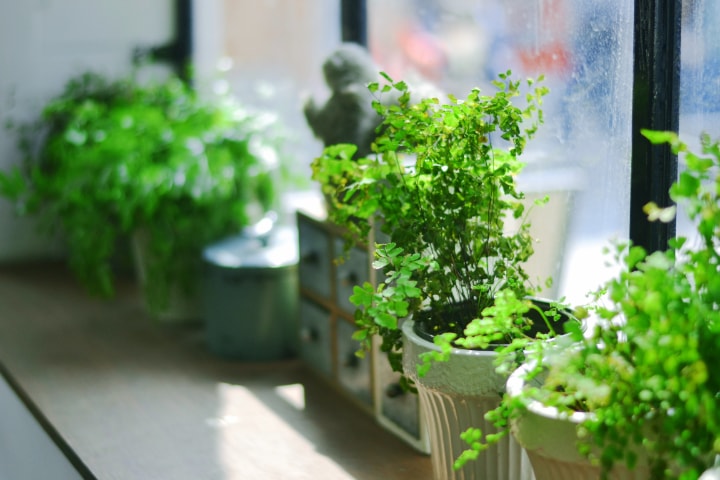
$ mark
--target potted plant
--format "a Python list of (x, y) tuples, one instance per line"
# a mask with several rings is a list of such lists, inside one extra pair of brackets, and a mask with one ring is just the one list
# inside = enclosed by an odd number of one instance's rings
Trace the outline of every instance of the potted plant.
[[(494, 374), (492, 346), (520, 338), (534, 338), (528, 316), (497, 316), (498, 323), (490, 310), (498, 297), (529, 310), (548, 311), (540, 323), (549, 327), (541, 337), (558, 330), (551, 321), (563, 316), (552, 305), (530, 301), (535, 288), (523, 267), (533, 250), (523, 193), (517, 190), (515, 180), (523, 165), (520, 155), (542, 120), (541, 101), (547, 90), (535, 80), (528, 80), (525, 107), (514, 105), (524, 87), (508, 73), (499, 77), (494, 95), (485, 95), (477, 88), (462, 100), (449, 95), (446, 104), (435, 98), (414, 99), (407, 84), (382, 74), (388, 84), (371, 83), (369, 89), (376, 94), (392, 93), (397, 102), (372, 102), (382, 119), (371, 157), (354, 158), (354, 145), (331, 145), (313, 163), (313, 178), (319, 181), (330, 203), (329, 219), (347, 228), (349, 244), (373, 233), (376, 241), (374, 265), (383, 281), (356, 286), (351, 301), (357, 306), (355, 338), (368, 350), (376, 337), (394, 369), (403, 372), (417, 387), (430, 430), (433, 465), (436, 478), (484, 478), (488, 471), (492, 478), (520, 478), (520, 466), (507, 466), (520, 460), (519, 450), (500, 462), (496, 452), (455, 473), (452, 463), (462, 450), (459, 433), (484, 417), (484, 412), (499, 402), (505, 378)], [(439, 383), (455, 373), (460, 375), (444, 386)], [(513, 220), (519, 225), (513, 231), (507, 226)]]
[[(239, 230), (274, 204), (276, 141), (266, 117), (248, 112), (227, 96), (201, 98), (191, 87), (173, 75), (161, 81), (140, 82), (135, 76), (113, 81), (91, 71), (69, 80), (64, 91), (46, 105), (38, 122), (19, 126), (19, 144), (24, 156), (22, 164), (0, 174), (0, 193), (14, 202), (18, 213), (36, 215), (46, 233), (60, 232), (67, 244), (70, 267), (90, 292), (107, 296), (113, 293), (115, 273), (112, 259), (121, 240), (132, 237), (140, 260), (140, 275), (148, 306), (157, 317), (174, 316), (169, 302), (174, 294), (181, 299), (190, 297), (199, 275), (199, 262), (202, 246)], [(183, 317), (193, 312), (180, 312)]]
[[(673, 132), (642, 132), (653, 144), (667, 144), (685, 160), (685, 169), (670, 189), (671, 198), (686, 212), (695, 228), (695, 236), (674, 238), (666, 251), (648, 253), (640, 247), (627, 244), (615, 245), (615, 257), (622, 267), (617, 277), (609, 281), (597, 293), (589, 309), (597, 324), (584, 335), (576, 330), (561, 348), (537, 348), (528, 355), (528, 363), (511, 375), (504, 404), (494, 420), (505, 426), (509, 418), (513, 433), (528, 450), (538, 479), (696, 479), (713, 465), (720, 448), (720, 378), (713, 369), (720, 363), (720, 175), (720, 142), (702, 136), (702, 154), (693, 153)], [(651, 202), (644, 208), (651, 221), (666, 221), (675, 215), (675, 207), (661, 208)]]

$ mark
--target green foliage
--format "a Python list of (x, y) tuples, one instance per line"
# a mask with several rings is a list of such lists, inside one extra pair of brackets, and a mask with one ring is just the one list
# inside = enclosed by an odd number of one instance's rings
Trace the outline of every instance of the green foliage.
[(177, 282), (190, 289), (201, 249), (209, 242), (238, 231), (249, 222), (252, 208), (262, 211), (271, 207), (275, 197), (274, 167), (266, 153), (277, 155), (278, 139), (272, 135), (268, 118), (248, 112), (230, 98), (222, 97), (203, 99), (178, 78), (171, 77), (162, 82), (142, 84), (133, 78), (112, 81), (93, 73), (86, 73), (70, 81), (63, 92), (47, 104), (37, 122), (19, 127), (19, 145), (24, 155), (24, 163), (7, 172), (0, 172), (0, 193), (14, 202), (19, 215), (37, 215), (44, 230), (49, 233), (61, 232), (67, 240), (70, 264), (81, 282), (93, 293), (110, 296), (114, 290), (111, 261), (119, 238), (141, 231), (147, 233), (152, 260), (148, 272), (148, 296), (151, 306), (161, 309), (166, 301), (169, 282)]
[[(542, 387), (529, 389), (497, 416), (500, 421), (532, 397), (565, 410), (581, 409), (593, 412), (593, 418), (580, 426), (580, 450), (603, 466), (605, 476), (618, 461), (633, 466), (643, 461), (644, 453), (653, 479), (695, 479), (713, 463), (715, 455), (720, 453), (720, 376), (712, 370), (720, 364), (720, 190), (720, 142), (702, 136), (702, 154), (693, 153), (674, 133), (643, 131), (644, 135), (654, 143), (667, 145), (685, 161), (685, 169), (670, 190), (671, 197), (689, 216), (696, 228), (696, 235), (691, 238), (676, 238), (665, 252), (646, 253), (642, 248), (625, 244), (615, 245), (614, 256), (622, 268), (618, 276), (610, 280), (595, 295), (596, 300), (590, 308), (598, 323), (587, 335), (573, 334), (574, 344), (559, 350), (536, 351), (531, 357), (541, 362), (532, 375), (537, 375), (540, 368), (546, 370), (547, 377)], [(675, 210), (651, 204), (645, 210), (651, 220), (666, 221)]]
[[(570, 343), (582, 338), (583, 332), (580, 321), (585, 319), (586, 313), (579, 309), (572, 312), (563, 303), (539, 301), (529, 298), (518, 298), (512, 290), (506, 289), (498, 292), (494, 300), (494, 304), (483, 311), (481, 316), (473, 320), (465, 330), (465, 337), (456, 340), (457, 344), (465, 348), (494, 348), (498, 355), (495, 361), (497, 372), (507, 376), (527, 360), (527, 355), (535, 359), (547, 350), (564, 348)], [(469, 461), (477, 459), (478, 455), (489, 447), (508, 435), (510, 428), (509, 418), (514, 412), (524, 408), (523, 399), (511, 399), (505, 396), (500, 406), (486, 414), (486, 419), (495, 426), (495, 433), (483, 432), (480, 428), (470, 427), (460, 437), (468, 446), (454, 462), (454, 469), (460, 469)]]
[[(530, 79), (525, 86), (512, 80), (508, 71), (496, 83), (495, 95), (485, 95), (476, 88), (463, 100), (450, 96), (444, 104), (437, 98), (414, 99), (408, 85), (382, 74), (387, 84), (373, 83), (368, 87), (376, 96), (373, 106), (383, 119), (370, 157), (353, 160), (354, 145), (331, 145), (313, 163), (313, 178), (318, 181), (331, 204), (329, 219), (348, 228), (348, 246), (358, 239), (366, 239), (374, 226), (391, 242), (377, 245), (375, 267), (382, 271), (382, 280), (375, 289), (371, 284), (356, 287), (351, 300), (358, 308), (355, 318), (359, 331), (355, 337), (367, 347), (373, 334), (382, 336), (382, 350), (387, 352), (394, 369), (400, 370), (401, 335), (397, 325), (403, 317), (428, 310), (433, 314), (424, 317), (423, 326), (445, 351), (463, 336), (465, 328), (491, 306), (498, 292), (509, 290), (518, 298), (524, 298), (533, 291), (523, 265), (533, 252), (522, 192), (517, 191), (515, 179), (524, 165), (518, 158), (542, 121), (540, 106), (547, 89)], [(519, 219), (520, 227), (512, 233), (505, 230), (508, 219)], [(529, 89), (524, 108), (514, 105), (524, 88)], [(397, 103), (383, 104), (381, 94), (389, 94)], [(447, 355), (441, 354), (427, 359), (426, 365)]]

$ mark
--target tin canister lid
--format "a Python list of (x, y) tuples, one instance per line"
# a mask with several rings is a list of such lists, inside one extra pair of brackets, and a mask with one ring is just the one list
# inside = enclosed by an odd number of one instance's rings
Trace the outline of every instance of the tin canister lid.
[(258, 236), (239, 235), (227, 238), (207, 247), (203, 253), (204, 260), (217, 266), (229, 268), (280, 268), (298, 264), (298, 248), (297, 227), (277, 226), (265, 234)]

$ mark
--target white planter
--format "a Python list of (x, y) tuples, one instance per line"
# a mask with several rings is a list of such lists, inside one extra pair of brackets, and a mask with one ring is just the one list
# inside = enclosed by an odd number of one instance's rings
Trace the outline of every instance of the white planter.
[[(563, 414), (553, 407), (546, 406), (537, 401), (533, 401), (528, 406), (528, 411), (512, 421), (512, 433), (520, 445), (524, 447), (530, 459), (537, 480), (599, 480), (601, 471), (600, 467), (592, 465), (589, 460), (580, 454), (577, 449), (578, 438), (576, 431), (578, 424), (588, 419), (591, 414), (583, 412), (575, 412), (571, 414)], [(632, 471), (621, 465), (616, 465), (608, 477), (611, 480), (646, 480), (650, 478), (647, 468), (638, 467)], [(525, 385), (523, 377), (530, 366), (524, 365), (510, 375), (506, 387), (507, 394), (511, 396), (520, 394)]]
[(704, 472), (699, 479), (700, 480), (720, 480), (720, 467), (715, 467), (710, 469), (709, 469)]
[(494, 431), (493, 426), (483, 416), (499, 404), (506, 379), (495, 372), (493, 361), (496, 356), (494, 352), (453, 349), (449, 362), (434, 362), (426, 376), (418, 377), (416, 367), (418, 356), (422, 353), (438, 349), (434, 344), (419, 337), (413, 330), (413, 322), (409, 320), (403, 324), (404, 343), (403, 348), (403, 366), (405, 375), (414, 381), (418, 389), (422, 417), (426, 423), (430, 439), (432, 464), (435, 480), (462, 480), (481, 479), (504, 480), (532, 480), (533, 474), (526, 454), (510, 435), (481, 454), (478, 460), (469, 462), (459, 471), (453, 470), (453, 463), (467, 446), (459, 436), (469, 427), (480, 427), (484, 433)]

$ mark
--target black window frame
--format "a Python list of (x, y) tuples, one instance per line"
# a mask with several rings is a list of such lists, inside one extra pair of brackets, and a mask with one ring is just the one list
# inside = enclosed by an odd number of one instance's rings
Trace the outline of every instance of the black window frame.
[(634, 12), (633, 95), (632, 110), (630, 218), (630, 239), (634, 244), (642, 246), (649, 251), (664, 250), (676, 232), (676, 222), (648, 222), (643, 212), (643, 206), (651, 201), (663, 206), (670, 205), (669, 188), (677, 178), (678, 166), (677, 158), (667, 146), (652, 146), (641, 134), (641, 129), (679, 131), (680, 55), (682, 6), (681, 0), (635, 0)]
[[(653, 146), (640, 133), (642, 129), (679, 131), (680, 51), (682, 9), (682, 0), (634, 0), (633, 37), (633, 72), (630, 199), (629, 234), (631, 241), (649, 251), (664, 250), (676, 233), (676, 222), (649, 222), (644, 215), (643, 206), (651, 201), (665, 207), (672, 204), (668, 191), (677, 178), (678, 166), (677, 156), (673, 154), (667, 146)], [(367, 0), (341, 0), (341, 24), (343, 41), (351, 41), (367, 46)]]

